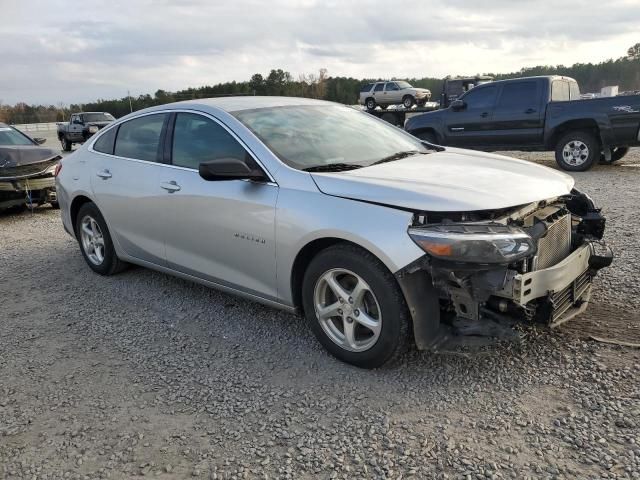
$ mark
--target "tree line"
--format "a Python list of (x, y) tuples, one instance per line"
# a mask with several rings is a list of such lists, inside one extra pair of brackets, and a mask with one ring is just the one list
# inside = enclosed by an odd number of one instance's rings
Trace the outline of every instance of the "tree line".
[[(360, 88), (367, 83), (384, 80), (378, 78), (358, 79), (350, 77), (330, 77), (326, 69), (322, 69), (316, 74), (302, 74), (295, 78), (288, 72), (281, 69), (272, 69), (266, 77), (259, 73), (254, 74), (249, 80), (241, 82), (232, 81), (172, 92), (157, 90), (153, 95), (147, 94), (134, 97), (125, 96), (119, 99), (99, 100), (83, 104), (31, 105), (20, 103), (13, 105), (3, 105), (0, 100), (0, 122), (11, 123), (26, 123), (66, 121), (71, 113), (82, 111), (108, 111), (117, 118), (136, 110), (177, 101), (228, 95), (278, 95), (317, 98), (347, 104), (357, 103)], [(504, 79), (537, 75), (562, 75), (576, 78), (583, 92), (598, 92), (603, 87), (609, 85), (619, 85), (620, 91), (640, 89), (640, 43), (629, 48), (626, 56), (597, 63), (577, 63), (573, 65), (541, 66), (524, 68), (517, 72), (502, 74), (486, 73), (498, 79)], [(438, 99), (443, 85), (443, 79), (427, 77), (405, 79), (415, 87), (428, 88), (432, 92), (434, 101)]]

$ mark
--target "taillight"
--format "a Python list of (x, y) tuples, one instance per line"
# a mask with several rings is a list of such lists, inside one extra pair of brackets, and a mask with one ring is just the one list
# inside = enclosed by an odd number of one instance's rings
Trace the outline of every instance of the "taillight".
[(62, 162), (59, 162), (56, 166), (54, 172), (54, 177), (57, 177), (59, 174), (62, 168)]

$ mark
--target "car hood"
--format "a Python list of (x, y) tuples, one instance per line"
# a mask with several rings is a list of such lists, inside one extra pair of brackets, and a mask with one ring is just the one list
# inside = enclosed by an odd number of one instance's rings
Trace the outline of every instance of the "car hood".
[(38, 146), (0, 146), (0, 178), (9, 178), (27, 176), (34, 174), (39, 174), (56, 163), (61, 158), (55, 150)]
[(329, 195), (420, 211), (469, 211), (502, 209), (569, 194), (574, 184), (573, 178), (555, 170), (529, 162), (498, 155), (459, 149), (448, 148), (440, 152), (416, 155), (400, 160), (340, 173), (311, 173), (320, 191)]
[(417, 92), (430, 93), (430, 90), (428, 89), (422, 88), (418, 88), (412, 87), (411, 89)]

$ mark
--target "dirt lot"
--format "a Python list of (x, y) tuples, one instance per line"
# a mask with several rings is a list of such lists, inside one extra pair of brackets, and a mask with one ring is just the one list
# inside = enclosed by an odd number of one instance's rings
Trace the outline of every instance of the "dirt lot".
[[(574, 175), (578, 185), (604, 207), (608, 220), (607, 240), (618, 255), (613, 266), (599, 277), (589, 313), (559, 330), (527, 329), (522, 342), (470, 351), (409, 354), (399, 367), (367, 372), (340, 363), (326, 355), (299, 318), (139, 267), (110, 278), (98, 277), (86, 267), (75, 242), (63, 232), (57, 212), (44, 207), (32, 213), (0, 215), (0, 299), (0, 479), (127, 478), (143, 475), (159, 478), (589, 478), (640, 478), (640, 349), (592, 342), (590, 335), (640, 343), (640, 217), (640, 152), (636, 150), (621, 163)], [(550, 154), (513, 154), (553, 166)]]

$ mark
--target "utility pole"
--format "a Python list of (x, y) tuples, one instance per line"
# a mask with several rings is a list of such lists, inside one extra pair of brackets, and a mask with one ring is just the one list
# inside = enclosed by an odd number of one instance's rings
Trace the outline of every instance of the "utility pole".
[(129, 100), (130, 108), (130, 112), (132, 112), (132, 103), (129, 89), (127, 92)]

